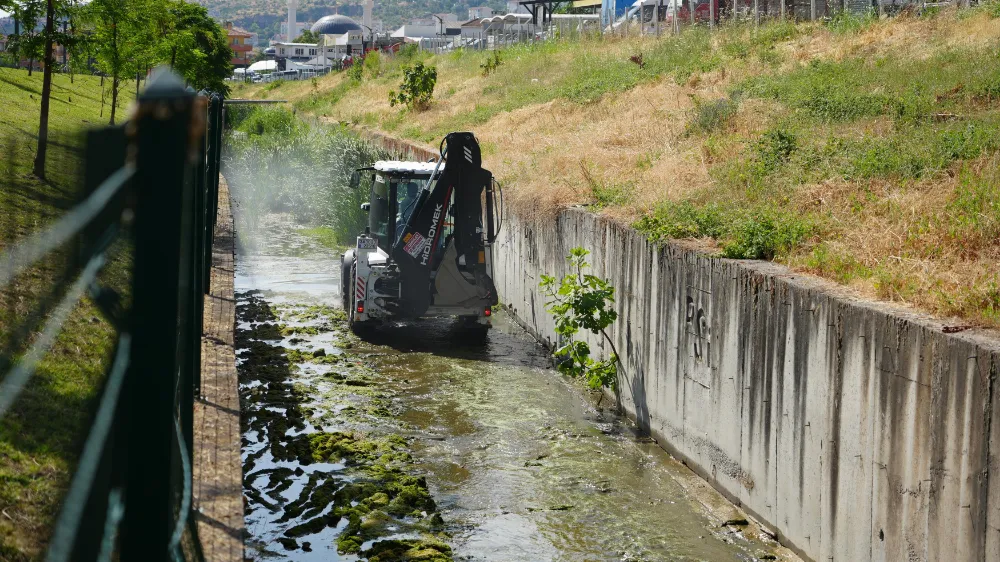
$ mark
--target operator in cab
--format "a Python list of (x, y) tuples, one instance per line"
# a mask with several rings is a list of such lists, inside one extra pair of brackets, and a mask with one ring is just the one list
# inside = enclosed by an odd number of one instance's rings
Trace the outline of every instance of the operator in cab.
[(399, 193), (399, 199), (397, 207), (396, 228), (395, 238), (398, 240), (404, 229), (407, 221), (412, 214), (414, 209), (419, 191), (419, 186), (417, 182), (411, 180), (400, 184), (396, 191)]

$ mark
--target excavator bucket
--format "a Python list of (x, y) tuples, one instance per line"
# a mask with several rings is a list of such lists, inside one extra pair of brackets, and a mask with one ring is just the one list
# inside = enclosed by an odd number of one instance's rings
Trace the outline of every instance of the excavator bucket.
[[(492, 174), (483, 168), (479, 144), (471, 132), (456, 132), (448, 135), (444, 140), (445, 150), (441, 153), (446, 159), (441, 172), (419, 195), (416, 204), (390, 254), (400, 271), (401, 313), (410, 316), (421, 316), (435, 301), (434, 275), (444, 265), (457, 270), (467, 283), (474, 285), (479, 296), (496, 305), (496, 290), (486, 268), (484, 237), (492, 241), (493, 233), (487, 233), (484, 228), (482, 203), (484, 191), (492, 185)], [(447, 253), (454, 263), (443, 264), (445, 253), (452, 245), (456, 251)], [(450, 221), (454, 226), (450, 235), (445, 235), (445, 226)]]

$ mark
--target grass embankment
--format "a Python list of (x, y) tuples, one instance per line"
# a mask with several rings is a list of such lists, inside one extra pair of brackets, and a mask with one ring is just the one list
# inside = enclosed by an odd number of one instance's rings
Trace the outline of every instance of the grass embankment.
[[(84, 300), (74, 311), (53, 349), (41, 363), (27, 390), (0, 424), (0, 560), (36, 560), (47, 542), (52, 525), (89, 426), (90, 416), (112, 348), (115, 332), (90, 300)], [(54, 220), (77, 202), (80, 141), (76, 135), (86, 127), (106, 123), (107, 106), (102, 119), (100, 78), (85, 76), (54, 75), (50, 119), (51, 136), (46, 183), (30, 176), (36, 143), (42, 75), (37, 71), (29, 78), (26, 71), (0, 68), (0, 178), (0, 249), (5, 248)], [(24, 321), (61, 278), (65, 255), (55, 255), (15, 280), (13, 286), (0, 292), (0, 345), (9, 346), (12, 326)], [(102, 275), (101, 281), (119, 290), (127, 289), (127, 255), (114, 259)]]
[(773, 259), (848, 285), (869, 296), (913, 304), (940, 315), (955, 315), (977, 324), (1000, 326), (1000, 155), (1000, 5), (994, 2), (965, 11), (949, 10), (885, 20), (844, 16), (827, 23), (774, 22), (759, 27), (727, 24), (714, 33), (698, 28), (662, 38), (596, 38), (513, 47), (501, 51), (501, 66), (487, 76), (480, 67), (490, 54), (475, 52), (414, 56), (439, 68), (433, 106), (419, 113), (390, 107), (387, 92), (397, 88), (406, 58), (386, 59), (358, 82), (341, 73), (314, 81), (243, 86), (234, 95), (291, 99), (297, 109), (331, 121), (345, 121), (434, 145), (449, 130), (473, 130), (481, 140), (486, 162), (507, 188), (508, 200), (522, 216), (544, 219), (566, 205), (584, 204), (638, 228), (655, 240), (695, 237), (728, 257)]

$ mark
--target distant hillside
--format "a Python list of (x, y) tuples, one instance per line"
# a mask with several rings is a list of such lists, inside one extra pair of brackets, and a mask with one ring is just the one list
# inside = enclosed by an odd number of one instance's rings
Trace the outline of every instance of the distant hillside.
[[(286, 0), (196, 0), (207, 7), (213, 16), (232, 21), (238, 26), (259, 34), (261, 40), (265, 41), (275, 34), (282, 32), (281, 26), (287, 16)], [(412, 19), (424, 17), (434, 13), (454, 13), (462, 22), (466, 18), (470, 7), (486, 5), (500, 11), (505, 5), (504, 0), (375, 0), (374, 19), (381, 19), (387, 28), (395, 28)], [(299, 21), (314, 21), (326, 15), (337, 13), (360, 19), (363, 7), (355, 0), (301, 0), (296, 14)]]

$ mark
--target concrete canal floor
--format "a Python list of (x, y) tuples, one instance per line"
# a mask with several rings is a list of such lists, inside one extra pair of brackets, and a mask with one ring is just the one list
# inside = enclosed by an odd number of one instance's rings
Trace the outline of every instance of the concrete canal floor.
[(450, 320), (437, 319), (385, 327), (363, 342), (347, 331), (340, 308), (339, 256), (302, 236), (284, 215), (268, 215), (256, 243), (240, 240), (236, 266), (238, 364), (240, 375), (248, 557), (258, 560), (366, 560), (614, 561), (794, 559), (715, 492), (616, 414), (611, 404), (550, 368), (548, 353), (502, 313), (494, 316), (494, 327), (485, 343), (466, 341)]

